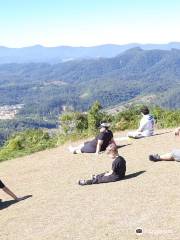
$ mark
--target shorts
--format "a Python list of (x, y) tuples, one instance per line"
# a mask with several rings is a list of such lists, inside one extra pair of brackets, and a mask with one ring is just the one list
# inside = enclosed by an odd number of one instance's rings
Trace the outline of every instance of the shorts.
[(5, 186), (1, 180), (0, 181), (0, 187), (1, 189), (5, 187)]
[(175, 161), (179, 161), (180, 163), (180, 149), (174, 149), (172, 152), (172, 157), (173, 157)]

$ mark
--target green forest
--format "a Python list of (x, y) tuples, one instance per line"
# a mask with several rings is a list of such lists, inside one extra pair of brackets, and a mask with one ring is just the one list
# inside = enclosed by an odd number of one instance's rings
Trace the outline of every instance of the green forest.
[(128, 101), (138, 96), (142, 96), (150, 94), (154, 94), (157, 96), (154, 102), (161, 106), (169, 108), (180, 108), (179, 96), (180, 86), (180, 50), (174, 49), (169, 51), (161, 50), (143, 50), (139, 48), (133, 48), (113, 58), (104, 58), (84, 60), (77, 60), (56, 64), (39, 63), (17, 64), (0, 64), (0, 106), (5, 105), (24, 104), (24, 107), (19, 114), (22, 116), (36, 115), (41, 116), (45, 116), (49, 119), (54, 119), (63, 110), (63, 106), (69, 106), (76, 111), (86, 111), (94, 101), (98, 100), (103, 107), (107, 107), (124, 102)]

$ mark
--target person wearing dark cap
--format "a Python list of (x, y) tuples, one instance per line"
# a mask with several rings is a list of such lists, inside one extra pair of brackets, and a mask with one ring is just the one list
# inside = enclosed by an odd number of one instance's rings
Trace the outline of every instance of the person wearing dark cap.
[(152, 136), (154, 133), (154, 129), (155, 121), (153, 116), (149, 113), (149, 109), (145, 106), (143, 107), (142, 107), (140, 111), (142, 115), (142, 117), (140, 121), (139, 128), (136, 130), (138, 131), (130, 132), (127, 134), (128, 137), (137, 139), (139, 138)]
[(87, 180), (80, 179), (78, 183), (82, 186), (85, 185), (97, 184), (104, 183), (119, 181), (125, 177), (126, 167), (126, 163), (125, 159), (118, 154), (117, 146), (113, 143), (108, 146), (106, 151), (110, 158), (113, 160), (112, 165), (112, 169), (108, 172), (96, 175), (92, 175), (92, 178)]
[(97, 137), (96, 137), (92, 140), (84, 143), (76, 147), (72, 147), (72, 146), (69, 147), (69, 151), (73, 153), (94, 153), (98, 154), (102, 151), (105, 151), (108, 145), (113, 142), (114, 143), (115, 143), (113, 139), (113, 134), (111, 130), (109, 130), (110, 124), (106, 123), (101, 123), (99, 128), (100, 132)]
[(19, 201), (26, 199), (28, 197), (18, 197), (6, 186), (5, 185), (0, 179), (0, 189), (1, 189), (7, 194), (11, 196), (14, 200)]

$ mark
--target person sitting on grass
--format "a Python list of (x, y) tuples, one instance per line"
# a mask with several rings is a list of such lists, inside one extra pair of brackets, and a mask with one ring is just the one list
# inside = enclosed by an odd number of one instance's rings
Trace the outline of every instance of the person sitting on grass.
[[(173, 150), (169, 153), (168, 153), (161, 155), (157, 154), (153, 154), (149, 155), (149, 160), (152, 161), (156, 162), (159, 161), (176, 161), (180, 162), (180, 149), (175, 149)], [(180, 138), (180, 127), (176, 129), (175, 132), (175, 136), (179, 136)]]
[[(0, 189), (1, 189), (7, 194), (11, 196), (14, 200), (19, 201), (24, 200), (28, 197), (17, 197), (8, 187), (4, 185), (4, 184), (0, 179)], [(1, 202), (1, 198), (0, 200)]]
[(106, 151), (110, 158), (113, 160), (112, 165), (112, 170), (111, 170), (108, 172), (96, 175), (92, 175), (92, 178), (87, 180), (82, 180), (84, 179), (79, 180), (79, 185), (87, 185), (103, 183), (113, 182), (118, 181), (124, 178), (125, 177), (126, 167), (126, 162), (124, 158), (120, 156), (119, 157), (117, 146), (113, 143), (108, 146)]
[(149, 109), (145, 106), (143, 107), (142, 107), (140, 111), (142, 115), (142, 118), (140, 122), (139, 129), (138, 127), (137, 131), (133, 132), (129, 132), (127, 135), (128, 137), (137, 139), (139, 138), (152, 136), (154, 132), (154, 127), (155, 121), (152, 115), (149, 114)]
[(98, 154), (102, 151), (105, 151), (108, 145), (113, 142), (115, 144), (114, 140), (113, 139), (113, 134), (111, 130), (109, 130), (110, 124), (106, 123), (101, 123), (99, 129), (100, 127), (100, 134), (94, 139), (90, 141), (84, 143), (76, 147), (72, 147), (72, 146), (69, 147), (69, 151), (75, 154), (78, 153), (94, 153)]

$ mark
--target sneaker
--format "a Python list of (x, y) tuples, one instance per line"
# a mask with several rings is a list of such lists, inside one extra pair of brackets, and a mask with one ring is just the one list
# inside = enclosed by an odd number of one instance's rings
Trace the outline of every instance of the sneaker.
[(79, 185), (84, 186), (82, 185), (87, 185), (87, 184), (86, 180), (80, 179), (78, 183)]
[(150, 161), (154, 161), (155, 162), (160, 161), (160, 156), (157, 154), (152, 154), (154, 155), (149, 155), (149, 159)]
[(76, 154), (76, 152), (75, 148), (74, 148), (71, 146), (69, 146), (68, 149), (71, 153)]

